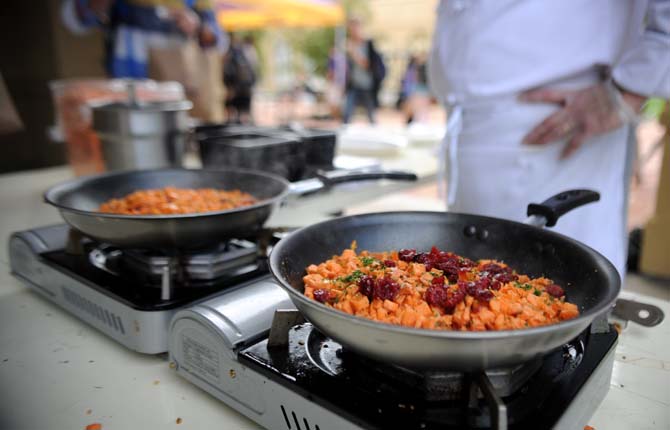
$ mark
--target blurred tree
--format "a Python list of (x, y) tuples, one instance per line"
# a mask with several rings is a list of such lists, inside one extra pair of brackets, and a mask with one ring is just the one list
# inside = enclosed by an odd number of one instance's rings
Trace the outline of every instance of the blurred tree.
[[(310, 74), (322, 77), (326, 76), (328, 59), (331, 47), (335, 45), (336, 29), (332, 28), (295, 28), (277, 29), (273, 28), (249, 31), (241, 31), (237, 33), (241, 38), (249, 34), (253, 35), (259, 56), (261, 73), (268, 71), (271, 60), (272, 52), (268, 52), (268, 47), (273, 46), (272, 39), (278, 35), (287, 41), (293, 53), (293, 65), (296, 72)], [(346, 16), (354, 15), (365, 21), (369, 19), (372, 14), (367, 0), (341, 0)], [(263, 43), (269, 39), (271, 43)], [(304, 70), (307, 64), (309, 69)]]
[(325, 76), (327, 69), (327, 65), (329, 52), (335, 41), (335, 28), (320, 28), (318, 29), (292, 29), (287, 32), (287, 38), (297, 56), (304, 56), (307, 61), (312, 66), (312, 70), (307, 71), (320, 76)]
[[(327, 69), (328, 56), (331, 48), (335, 43), (335, 28), (307, 28), (303, 29), (289, 29), (285, 30), (286, 37), (297, 56), (304, 56), (312, 66), (312, 70), (305, 71), (321, 76), (325, 76)], [(370, 19), (370, 9), (367, 0), (342, 0), (342, 4), (345, 10), (346, 16), (354, 15), (364, 20)]]

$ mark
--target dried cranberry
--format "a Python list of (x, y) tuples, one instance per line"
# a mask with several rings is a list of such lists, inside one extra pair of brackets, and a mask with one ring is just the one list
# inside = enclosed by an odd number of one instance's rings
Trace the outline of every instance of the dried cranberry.
[(462, 257), (457, 260), (459, 267), (464, 268), (470, 268), (475, 266), (476, 264), (475, 262), (467, 258)]
[(454, 262), (450, 261), (445, 261), (443, 262), (437, 262), (435, 265), (436, 268), (442, 271), (449, 281), (449, 282), (454, 283), (458, 281), (458, 277), (459, 269)]
[(374, 283), (373, 296), (382, 300), (393, 300), (397, 294), (400, 288), (400, 286), (388, 276), (376, 279)]
[(437, 276), (433, 278), (431, 282), (432, 285), (440, 286), (444, 286), (445, 281), (445, 277), (443, 276)]
[(480, 268), (481, 273), (482, 272), (487, 272), (491, 275), (494, 275), (510, 271), (509, 268), (504, 267), (495, 263), (488, 263), (484, 265)]
[(442, 286), (433, 285), (427, 289), (424, 294), (424, 298), (428, 304), (434, 306), (438, 306), (443, 307), (448, 298), (447, 289)]
[(454, 291), (449, 291), (447, 298), (444, 304), (445, 310), (449, 311), (454, 309), (457, 305), (463, 301), (465, 297), (465, 292), (459, 288)]
[(494, 294), (488, 289), (477, 289), (474, 294), (473, 297), (480, 301), (484, 301), (487, 302), (491, 300), (494, 296)]
[(386, 260), (384, 260), (383, 263), (385, 267), (395, 267), (396, 265), (395, 261), (388, 259)]
[(401, 249), (398, 253), (398, 255), (399, 259), (406, 262), (410, 262), (414, 259), (417, 254), (416, 250), (414, 249)]
[(486, 278), (480, 278), (475, 281), (476, 288), (479, 289), (487, 289), (490, 287), (491, 283), (490, 279)]
[(489, 288), (492, 290), (500, 290), (501, 286), (502, 288), (502, 283), (499, 281), (494, 279), (491, 283)]
[(565, 295), (563, 288), (556, 284), (552, 284), (545, 287), (545, 291), (550, 295), (556, 298), (559, 298)]
[(372, 299), (374, 287), (374, 280), (370, 275), (366, 275), (359, 279), (357, 284), (359, 287), (359, 292), (364, 295), (371, 299)]
[(495, 280), (503, 284), (504, 284), (518, 280), (518, 276), (512, 273), (499, 273), (501, 274), (497, 274), (492, 278)]
[(493, 297), (493, 293), (490, 290), (490, 288), (495, 289), (499, 289), (501, 286), (494, 281), (493, 282), (487, 278), (480, 278), (475, 281), (459, 281), (458, 284), (460, 290), (465, 293), (480, 300), (488, 301)]
[(468, 295), (473, 296), (474, 296), (476, 291), (477, 291), (477, 286), (475, 282), (471, 281), (469, 282), (464, 282), (464, 288), (461, 289)]
[(330, 290), (326, 289), (317, 289), (313, 291), (313, 295), (315, 300), (322, 303), (326, 303), (329, 300), (330, 296)]
[(417, 253), (414, 257), (414, 261), (418, 263), (424, 264), (427, 263), (432, 260), (429, 254), (427, 253)]

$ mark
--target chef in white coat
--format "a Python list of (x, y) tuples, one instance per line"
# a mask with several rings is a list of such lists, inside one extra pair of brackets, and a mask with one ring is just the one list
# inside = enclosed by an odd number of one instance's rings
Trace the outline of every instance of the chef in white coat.
[(448, 210), (488, 215), (523, 221), (528, 202), (539, 202), (561, 191), (574, 188), (594, 189), (601, 194), (600, 202), (583, 207), (562, 217), (554, 229), (582, 241), (605, 255), (623, 275), (625, 268), (627, 191), (632, 150), (629, 137), (638, 112), (647, 96), (670, 97), (670, 0), (442, 0), (439, 5), (429, 70), (433, 91), (447, 106), (449, 117), (442, 155), (446, 171)]

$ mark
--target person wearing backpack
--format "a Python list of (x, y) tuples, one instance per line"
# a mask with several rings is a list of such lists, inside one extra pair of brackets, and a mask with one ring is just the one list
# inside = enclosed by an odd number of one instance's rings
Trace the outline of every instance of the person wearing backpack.
[(224, 56), (223, 78), (226, 89), (226, 111), (227, 121), (243, 124), (252, 123), (251, 108), (252, 91), (256, 81), (256, 71), (254, 66), (245, 52), (245, 46), (233, 35), (229, 51)]
[(360, 20), (353, 18), (348, 21), (348, 30), (346, 46), (346, 57), (347, 61), (345, 102), (343, 120), (345, 124), (349, 122), (356, 106), (361, 105), (366, 109), (367, 116), (370, 123), (375, 124), (375, 109), (379, 106), (378, 95), (383, 80), (386, 74), (386, 69), (382, 57), (375, 48), (372, 39), (364, 39)]

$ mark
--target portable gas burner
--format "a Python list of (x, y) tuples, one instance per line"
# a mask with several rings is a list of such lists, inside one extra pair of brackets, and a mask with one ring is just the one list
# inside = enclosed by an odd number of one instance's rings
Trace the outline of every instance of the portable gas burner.
[[(169, 255), (143, 250), (122, 250), (108, 245), (95, 243), (74, 233), (65, 225), (55, 225), (16, 233), (11, 236), (9, 247), (12, 272), (25, 284), (59, 306), (131, 349), (144, 353), (155, 354), (167, 351), (167, 334), (169, 322), (176, 311), (209, 297), (245, 286), (250, 282), (266, 277), (268, 272), (266, 252), (270, 237), (264, 237), (255, 242), (244, 240), (232, 240), (210, 248), (187, 254)], [(290, 303), (284, 293), (278, 301)]]
[[(571, 342), (537, 360), (509, 368), (471, 374), (438, 370), (417, 370), (375, 361), (358, 355), (323, 335), (309, 323), (304, 323), (296, 310), (277, 310), (270, 331), (259, 330), (254, 301), (231, 302), (223, 295), (177, 313), (172, 323), (169, 344), (170, 358), (177, 373), (266, 428), (297, 430), (357, 429), (363, 428), (442, 429), (582, 429), (608, 391), (618, 334), (613, 330), (583, 333)], [(266, 295), (275, 290), (266, 285)]]

